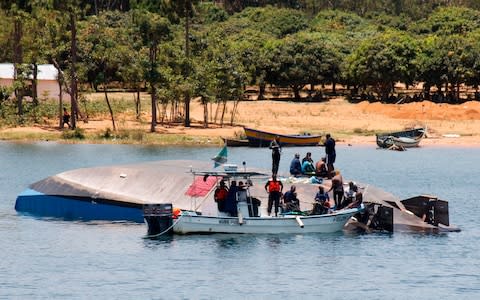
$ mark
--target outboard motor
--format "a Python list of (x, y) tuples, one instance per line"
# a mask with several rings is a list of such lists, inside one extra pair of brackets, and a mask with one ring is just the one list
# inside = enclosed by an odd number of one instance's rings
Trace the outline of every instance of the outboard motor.
[(380, 204), (373, 203), (369, 203), (365, 205), (365, 210), (355, 215), (355, 217), (358, 221), (367, 227), (357, 226), (364, 230), (367, 228), (377, 231), (382, 231), (393, 232), (394, 228), (393, 219), (393, 208), (385, 206)]
[(173, 234), (173, 207), (171, 203), (161, 204), (144, 204), (143, 209), (143, 214), (148, 226), (148, 235)]
[(420, 218), (425, 219), (423, 220), (427, 223), (438, 227), (438, 224), (442, 224), (449, 227), (449, 215), (448, 202), (444, 200), (441, 200), (434, 196), (426, 195), (421, 195), (415, 197), (409, 198), (401, 201), (405, 208), (413, 213)]

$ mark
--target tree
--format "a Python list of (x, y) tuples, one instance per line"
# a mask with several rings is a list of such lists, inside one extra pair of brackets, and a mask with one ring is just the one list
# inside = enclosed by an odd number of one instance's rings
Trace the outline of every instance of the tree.
[[(185, 28), (184, 34), (185, 48), (185, 60), (186, 60), (184, 72), (184, 77), (186, 82), (188, 82), (190, 75), (191, 70), (190, 53), (190, 21), (192, 17), (194, 9), (194, 5), (199, 1), (197, 0), (172, 0), (170, 3), (177, 15), (184, 18)], [(185, 91), (185, 119), (184, 123), (185, 127), (190, 127), (190, 89), (187, 88)]]
[(151, 132), (154, 132), (157, 124), (157, 85), (161, 79), (161, 75), (158, 70), (158, 57), (159, 45), (161, 42), (169, 40), (171, 36), (170, 24), (167, 19), (158, 16), (158, 15), (145, 13), (136, 17), (139, 17), (138, 24), (139, 32), (143, 40), (144, 44), (148, 49), (148, 61), (145, 67), (145, 77), (150, 86), (152, 115), (151, 124)]
[(392, 31), (380, 34), (374, 39), (370, 40), (365, 40), (347, 59), (347, 75), (351, 81), (358, 83), (359, 85), (372, 86), (380, 96), (383, 101), (386, 101), (396, 82), (398, 81), (411, 84), (415, 76), (416, 68), (415, 60), (419, 51), (416, 41), (411, 37), (404, 33)]
[(127, 47), (128, 43), (128, 39), (124, 28), (128, 27), (125, 21), (124, 15), (122, 15), (117, 12), (103, 12), (96, 16), (91, 17), (85, 21), (86, 26), (80, 29), (80, 47), (82, 50), (82, 55), (89, 58), (87, 66), (88, 70), (93, 71), (94, 81), (102, 86), (108, 108), (110, 113), (113, 130), (116, 131), (115, 119), (112, 107), (108, 97), (108, 83), (113, 80), (120, 79), (119, 73), (121, 64), (127, 61), (128, 53), (132, 51)]

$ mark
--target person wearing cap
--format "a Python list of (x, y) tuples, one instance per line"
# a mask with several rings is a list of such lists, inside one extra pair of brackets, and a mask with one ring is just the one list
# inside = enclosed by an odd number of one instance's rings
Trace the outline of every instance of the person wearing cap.
[(297, 176), (302, 174), (301, 169), (300, 154), (296, 153), (293, 158), (290, 165), (290, 174), (293, 176)]

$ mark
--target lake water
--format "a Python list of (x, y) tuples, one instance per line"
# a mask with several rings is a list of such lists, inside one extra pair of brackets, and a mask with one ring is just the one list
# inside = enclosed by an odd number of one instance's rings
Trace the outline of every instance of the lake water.
[[(327, 235), (317, 234), (295, 235), (234, 235), (176, 236), (160, 240), (145, 239), (146, 226), (137, 224), (72, 222), (42, 219), (18, 214), (14, 209), (16, 196), (31, 183), (63, 171), (84, 167), (169, 159), (192, 159), (207, 160), (218, 152), (218, 148), (184, 148), (147, 146), (102, 145), (69, 145), (46, 142), (30, 144), (0, 143), (0, 299), (85, 299), (260, 299), (283, 298), (322, 299), (480, 299), (480, 212), (480, 148), (426, 147), (401, 152), (378, 150), (373, 146), (337, 146), (337, 165), (346, 180), (353, 179), (380, 187), (402, 198), (430, 192), (450, 202), (450, 222), (463, 229), (458, 233), (434, 234), (403, 233), (354, 235), (341, 233)], [(270, 168), (271, 156), (269, 149), (230, 148), (229, 162), (265, 168)], [(320, 147), (283, 149), (280, 169), (286, 171), (295, 152), (311, 151), (314, 159), (318, 159), (325, 150)]]

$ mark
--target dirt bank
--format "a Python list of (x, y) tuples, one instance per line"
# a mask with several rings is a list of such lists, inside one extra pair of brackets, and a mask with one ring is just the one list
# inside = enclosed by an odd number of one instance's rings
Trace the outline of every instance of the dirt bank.
[[(264, 130), (287, 134), (293, 134), (307, 132), (314, 134), (323, 134), (330, 132), (341, 143), (356, 144), (375, 143), (374, 133), (379, 132), (402, 130), (407, 127), (418, 125), (424, 125), (428, 126), (429, 137), (422, 142), (423, 145), (457, 145), (480, 146), (480, 102), (472, 101), (460, 105), (438, 104), (427, 101), (417, 103), (399, 104), (386, 104), (362, 102), (354, 105), (341, 98), (336, 98), (329, 101), (320, 103), (303, 103), (263, 101), (244, 101), (239, 104), (238, 111), (233, 126), (210, 125), (210, 128), (203, 128), (201, 121), (203, 117), (203, 108), (197, 101), (193, 101), (191, 109), (192, 127), (187, 129), (181, 126), (157, 126), (157, 134), (167, 134), (210, 137), (214, 140), (218, 140), (222, 136), (233, 136), (242, 132), (242, 125)], [(148, 122), (150, 115), (143, 115), (143, 122), (136, 121), (133, 115), (124, 114), (116, 117), (118, 127), (124, 129), (139, 129), (148, 132), (150, 127)], [(56, 120), (49, 120), (43, 126), (11, 128), (1, 130), (0, 135), (13, 132), (59, 132)], [(96, 119), (91, 119), (88, 123), (78, 122), (80, 127), (91, 133), (104, 131), (112, 125), (108, 116)], [(231, 106), (228, 106), (226, 119), (229, 123)]]

